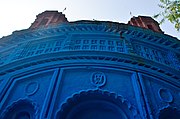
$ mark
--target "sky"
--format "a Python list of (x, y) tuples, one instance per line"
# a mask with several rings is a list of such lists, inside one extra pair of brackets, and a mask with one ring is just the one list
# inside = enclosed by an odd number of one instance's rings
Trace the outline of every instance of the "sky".
[[(39, 13), (41, 13), (46, 10), (56, 10), (60, 12), (62, 12), (65, 8), (67, 9), (63, 12), (66, 16), (68, 20), (68, 21), (87, 20), (94, 20), (111, 21), (123, 23), (127, 23), (133, 15), (133, 16), (137, 16), (141, 15), (146, 16), (152, 16), (162, 10), (158, 7), (159, 1), (160, 0), (0, 0), (0, 37), (10, 35), (13, 31), (25, 29), (29, 28), (29, 27), (34, 21), (36, 17)], [(159, 27), (167, 34), (176, 37), (180, 40), (180, 32), (177, 32), (174, 27), (173, 24), (169, 23), (169, 21), (167, 21)], [(132, 15), (130, 13), (131, 11)]]

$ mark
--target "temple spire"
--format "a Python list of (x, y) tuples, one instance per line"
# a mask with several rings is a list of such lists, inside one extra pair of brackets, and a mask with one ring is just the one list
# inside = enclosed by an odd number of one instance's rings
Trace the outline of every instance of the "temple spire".
[(46, 11), (42, 13), (41, 13), (36, 16), (36, 20), (34, 21), (30, 27), (30, 29), (32, 29), (40, 27), (46, 27), (50, 25), (54, 25), (66, 22), (68, 22), (67, 18), (65, 16), (62, 12), (54, 11)]

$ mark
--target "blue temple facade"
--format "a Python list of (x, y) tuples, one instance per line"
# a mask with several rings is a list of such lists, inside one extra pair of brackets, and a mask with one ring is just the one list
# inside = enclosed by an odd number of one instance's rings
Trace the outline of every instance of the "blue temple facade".
[[(164, 34), (160, 29), (155, 31), (153, 24), (147, 26), (148, 28), (137, 27), (139, 25), (132, 20), (128, 24), (105, 21), (91, 21), (85, 20), (81, 21), (69, 22), (62, 15), (59, 17), (55, 16), (59, 20), (53, 21), (55, 18), (51, 19), (51, 24), (48, 17), (40, 16), (29, 29), (14, 32), (10, 35), (0, 39), (0, 119), (111, 119), (180, 119), (180, 42), (177, 38)], [(47, 16), (52, 16), (52, 12), (45, 12)]]

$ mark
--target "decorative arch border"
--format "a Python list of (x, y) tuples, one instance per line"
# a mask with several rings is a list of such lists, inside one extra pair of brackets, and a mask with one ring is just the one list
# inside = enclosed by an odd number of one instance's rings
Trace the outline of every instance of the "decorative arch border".
[(56, 119), (62, 118), (60, 119), (65, 119), (68, 113), (72, 108), (73, 107), (77, 106), (78, 104), (82, 102), (91, 100), (92, 99), (96, 99), (104, 101), (107, 101), (112, 103), (116, 105), (122, 109), (125, 113), (128, 116), (132, 119), (141, 119), (141, 118), (138, 111), (128, 100), (124, 99), (125, 98), (121, 96), (116, 94), (117, 93), (112, 93), (108, 91), (104, 91), (99, 89), (95, 89), (97, 90), (92, 90), (82, 91), (73, 95), (73, 96), (69, 98), (62, 104), (60, 109), (56, 112)]
[(8, 116), (9, 112), (10, 114), (12, 110), (17, 108), (18, 106), (23, 104), (24, 106), (24, 104), (29, 105), (32, 107), (33, 107), (33, 111), (34, 115), (33, 113), (34, 119), (38, 119), (38, 114), (39, 112), (38, 107), (36, 103), (29, 99), (20, 99), (16, 101), (15, 101), (10, 104), (10, 106), (9, 106), (5, 109), (4, 110), (1, 114), (0, 117), (0, 119), (4, 119), (7, 114)]

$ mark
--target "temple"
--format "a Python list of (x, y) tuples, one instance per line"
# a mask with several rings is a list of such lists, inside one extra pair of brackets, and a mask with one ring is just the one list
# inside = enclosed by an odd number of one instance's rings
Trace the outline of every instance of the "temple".
[(180, 119), (180, 41), (175, 37), (165, 34), (160, 28), (158, 23), (150, 17), (144, 16), (133, 17), (127, 24), (108, 21), (97, 21), (85, 20), (70, 22), (63, 13), (56, 11), (46, 11), (36, 16), (37, 18), (28, 29), (14, 32), (10, 35), (0, 39), (0, 119), (111, 119)]

